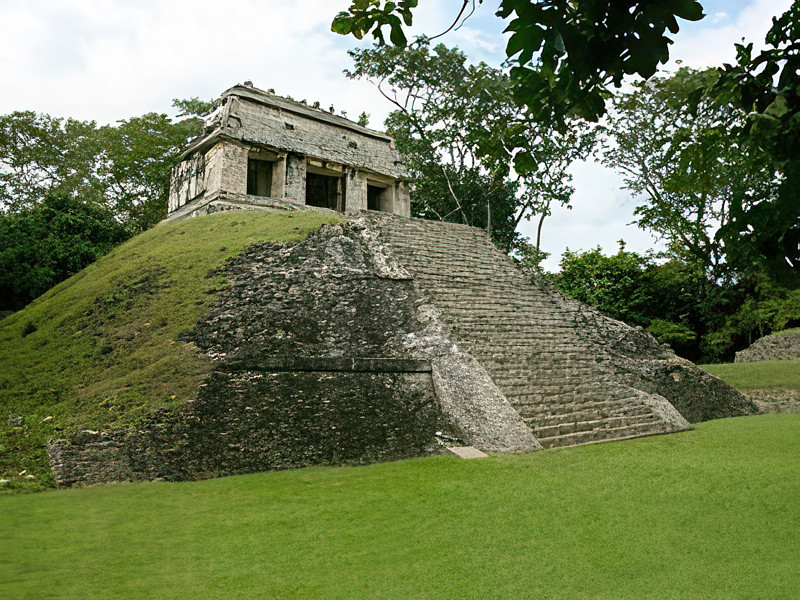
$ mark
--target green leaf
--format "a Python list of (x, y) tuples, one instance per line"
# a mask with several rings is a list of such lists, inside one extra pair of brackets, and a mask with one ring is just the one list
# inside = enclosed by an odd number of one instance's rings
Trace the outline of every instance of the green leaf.
[(769, 115), (779, 119), (786, 115), (790, 110), (785, 96), (779, 93), (764, 112)]
[(703, 12), (703, 8), (700, 3), (695, 0), (677, 0), (673, 9), (675, 15), (683, 19), (691, 21), (698, 21), (702, 19), (706, 16)]
[(393, 44), (398, 47), (405, 47), (407, 44), (407, 40), (401, 25), (399, 23), (391, 25), (390, 39)]
[(350, 13), (344, 11), (337, 14), (332, 23), (331, 30), (335, 33), (342, 35), (347, 35), (351, 33), (353, 24), (353, 19)]

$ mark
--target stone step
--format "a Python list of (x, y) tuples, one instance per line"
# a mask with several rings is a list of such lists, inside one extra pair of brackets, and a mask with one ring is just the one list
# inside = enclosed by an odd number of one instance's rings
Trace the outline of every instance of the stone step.
[(565, 422), (565, 423), (550, 425), (541, 425), (535, 421), (526, 420), (533, 431), (537, 438), (547, 438), (588, 431), (595, 431), (611, 429), (617, 429), (621, 427), (658, 423), (660, 422), (659, 418), (651, 413), (647, 415), (627, 416), (621, 415), (586, 421)]
[(623, 402), (611, 402), (605, 403), (601, 406), (596, 406), (586, 409), (562, 413), (542, 412), (527, 412), (516, 407), (521, 416), (527, 421), (538, 427), (556, 426), (581, 422), (586, 422), (594, 418), (606, 418), (627, 417), (634, 418), (652, 416), (652, 410), (647, 405), (631, 405), (630, 401)]
[(664, 423), (659, 421), (654, 423), (643, 423), (614, 428), (585, 431), (549, 437), (538, 437), (540, 444), (545, 448), (552, 448), (572, 446), (596, 442), (626, 439), (671, 431)]

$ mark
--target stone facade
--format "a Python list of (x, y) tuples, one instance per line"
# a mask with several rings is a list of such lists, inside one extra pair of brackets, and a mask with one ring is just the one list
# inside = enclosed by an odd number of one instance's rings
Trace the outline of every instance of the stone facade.
[(224, 204), (234, 197), (241, 203), (243, 198), (251, 200), (255, 207), (261, 206), (264, 198), (352, 213), (368, 209), (378, 210), (404, 216), (410, 216), (410, 192), (405, 170), (391, 138), (328, 112), (254, 88), (250, 84), (232, 87), (221, 96), (217, 110), (210, 118), (204, 134), (190, 144), (183, 154), (181, 161), (172, 171), (168, 210), (170, 218), (214, 212), (217, 204)]
[(751, 346), (746, 349), (736, 353), (735, 362), (750, 362), (772, 360), (800, 360), (800, 328), (765, 336), (755, 341)]
[(181, 410), (156, 416), (133, 431), (82, 432), (68, 439), (52, 440), (48, 448), (56, 480), (63, 486), (159, 478), (177, 480), (321, 464), (358, 464), (436, 453), (455, 440), (489, 453), (518, 452), (689, 430), (689, 421), (755, 413), (757, 408), (745, 396), (659, 345), (649, 334), (603, 316), (553, 290), (526, 280), (481, 230), (461, 225), (367, 212), (322, 228), (297, 245), (255, 244), (227, 264), (222, 274), (230, 281), (213, 310), (185, 338), (216, 365), (195, 400)]

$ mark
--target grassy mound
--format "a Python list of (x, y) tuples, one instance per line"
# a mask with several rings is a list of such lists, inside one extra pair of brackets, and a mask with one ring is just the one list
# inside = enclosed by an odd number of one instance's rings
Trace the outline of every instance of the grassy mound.
[(701, 368), (725, 381), (730, 385), (745, 392), (755, 389), (800, 389), (800, 361), (758, 361), (752, 362), (700, 365)]
[(210, 307), (226, 282), (208, 274), (255, 241), (298, 241), (324, 223), (336, 220), (337, 216), (311, 212), (279, 214), (236, 211), (159, 225), (124, 244), (89, 267), (44, 294), (26, 308), (0, 321), (0, 477), (0, 491), (50, 486), (51, 476), (44, 446), (49, 437), (82, 428), (97, 429), (134, 424), (155, 410), (178, 406), (195, 397), (199, 381), (211, 368), (210, 362), (178, 340)]
[(800, 415), (772, 415), (719, 420), (697, 425), (696, 431), (616, 443), (467, 461), (445, 456), (352, 468), (313, 468), (175, 484), (145, 483), (0, 498), (0, 531), (7, 532), (0, 548), (0, 596), (11, 598), (539, 598), (727, 598), (795, 598), (800, 585), (797, 558), (800, 536)]

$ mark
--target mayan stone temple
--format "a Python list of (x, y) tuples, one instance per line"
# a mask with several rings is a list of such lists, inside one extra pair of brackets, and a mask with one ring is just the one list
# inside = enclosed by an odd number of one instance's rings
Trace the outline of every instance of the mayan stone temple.
[(523, 274), (482, 230), (461, 224), (410, 218), (409, 183), (391, 139), (347, 120), (244, 85), (227, 90), (204, 135), (189, 145), (173, 173), (169, 220), (222, 211), (336, 211), (346, 214), (294, 244), (255, 243), (229, 261), (221, 273), (229, 283), (216, 298), (216, 305), (180, 338), (213, 365), (193, 400), (130, 431), (85, 431), (69, 439), (53, 440), (47, 449), (56, 478), (61, 486), (155, 479), (181, 480), (321, 464), (362, 464), (450, 451), (466, 456), (529, 451), (684, 431), (695, 422), (756, 412), (750, 399), (661, 345), (647, 332), (612, 319)]
[(246, 205), (291, 208), (292, 204), (316, 207), (351, 213), (366, 209), (410, 216), (409, 188), (401, 160), (390, 137), (357, 124), (343, 117), (257, 89), (249, 84), (233, 86), (222, 94), (217, 110), (209, 117), (205, 133), (186, 149), (178, 166), (173, 170), (168, 210), (170, 217), (209, 213)]

